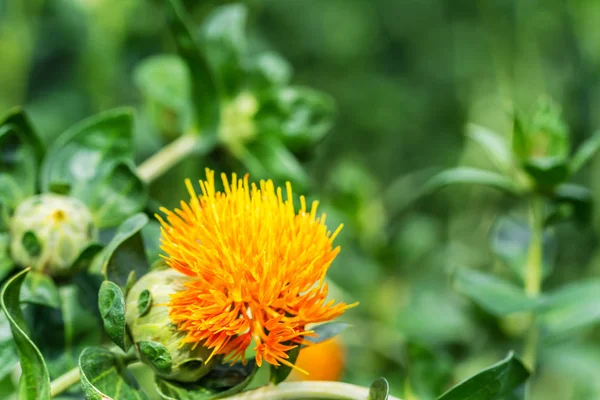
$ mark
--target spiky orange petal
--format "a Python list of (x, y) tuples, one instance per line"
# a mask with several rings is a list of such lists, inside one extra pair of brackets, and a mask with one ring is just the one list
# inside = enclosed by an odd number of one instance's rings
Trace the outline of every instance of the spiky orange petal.
[(172, 295), (169, 303), (171, 320), (186, 334), (184, 343), (201, 344), (213, 350), (213, 354), (224, 354), (232, 361), (243, 359), (249, 345), (254, 340), (257, 364), (261, 364), (263, 360), (273, 365), (290, 364), (286, 352), (301, 343), (304, 336), (313, 333), (304, 329), (307, 324), (322, 322), (336, 318), (351, 306), (326, 300), (328, 290), (325, 280), (326, 272), (341, 248), (333, 246), (333, 241), (341, 226), (333, 233), (327, 230), (324, 214), (317, 216), (317, 201), (307, 210), (305, 197), (300, 196), (300, 209), (296, 212), (293, 201), (291, 185), (287, 182), (285, 201), (280, 187), (276, 188), (271, 180), (249, 183), (247, 175), (241, 180), (234, 173), (230, 181), (222, 174), (224, 193), (215, 189), (214, 172), (206, 169), (206, 181), (200, 181), (201, 195), (197, 195), (190, 181), (185, 182), (192, 199), (173, 211), (161, 209), (167, 219), (157, 216), (162, 226), (162, 245), (167, 265), (195, 279), (186, 284), (186, 289)]

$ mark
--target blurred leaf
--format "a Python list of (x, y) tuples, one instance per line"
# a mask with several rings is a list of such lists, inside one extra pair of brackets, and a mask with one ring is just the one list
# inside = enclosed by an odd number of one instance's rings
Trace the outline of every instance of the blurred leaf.
[(593, 201), (592, 192), (586, 187), (574, 184), (565, 183), (555, 187), (553, 194), (554, 200), (560, 204), (566, 203), (572, 207), (573, 213), (577, 221), (585, 224), (590, 222), (592, 215)]
[[(527, 222), (508, 217), (501, 217), (495, 223), (492, 230), (490, 240), (492, 250), (513, 272), (523, 282), (525, 278), (525, 266), (528, 254), (530, 237), (531, 234)], [(553, 231), (546, 229), (543, 236), (542, 273), (544, 278), (550, 275), (553, 269), (557, 252), (556, 239)]]
[(468, 297), (484, 309), (496, 316), (504, 316), (512, 313), (532, 310), (536, 307), (537, 301), (527, 296), (521, 288), (494, 276), (466, 268), (460, 268), (453, 274), (453, 281), (455, 289)]
[(573, 156), (570, 163), (570, 173), (573, 174), (578, 171), (597, 153), (600, 148), (600, 132), (596, 132), (580, 145)]
[(126, 353), (131, 345), (127, 330), (125, 316), (125, 301), (123, 293), (119, 287), (115, 283), (108, 281), (104, 281), (101, 286), (98, 296), (98, 306), (103, 322), (105, 330), (111, 340), (121, 348)]
[(290, 181), (297, 191), (301, 191), (308, 186), (309, 178), (302, 166), (293, 154), (276, 138), (271, 137), (269, 138), (261, 138), (247, 145), (247, 149), (239, 154), (240, 160), (253, 176), (257, 178), (264, 179), (273, 178), (281, 182)]
[(4, 201), (8, 207), (14, 207), (18, 201), (35, 193), (37, 189), (38, 179), (38, 168), (44, 156), (45, 149), (29, 118), (22, 109), (16, 107), (9, 110), (0, 120), (0, 202)]
[(521, 117), (518, 113), (515, 113), (513, 120), (512, 150), (519, 160), (526, 160), (528, 157), (528, 151), (529, 153), (527, 138), (523, 121)]
[(260, 110), (256, 117), (260, 132), (279, 136), (283, 143), (293, 151), (304, 150), (314, 145), (326, 135), (333, 125), (336, 108), (334, 100), (327, 94), (306, 87), (287, 87), (273, 90), (262, 102)]
[(520, 360), (511, 352), (505, 359), (458, 384), (439, 397), (438, 400), (491, 400), (500, 399), (511, 394), (514, 390), (526, 381), (530, 374)]
[(27, 269), (22, 271), (10, 279), (4, 286), (0, 295), (0, 300), (2, 308), (8, 319), (21, 364), (22, 371), (19, 398), (35, 400), (50, 398), (50, 381), (48, 371), (42, 355), (38, 349), (28, 336), (26, 327), (19, 300), (21, 286), (29, 270)]
[[(14, 268), (14, 263), (11, 258), (9, 253), (10, 241), (10, 237), (8, 233), (4, 233), (0, 232), (0, 281), (4, 280), (4, 279)], [(1, 223), (0, 226), (1, 229)]]
[(350, 324), (343, 322), (331, 322), (322, 324), (316, 326), (311, 329), (316, 336), (305, 336), (304, 339), (314, 344), (321, 343), (334, 337), (350, 326)]
[[(96, 284), (96, 277), (84, 274), (80, 274), (68, 284), (59, 287), (61, 302), (61, 321), (64, 334), (60, 339), (62, 339), (61, 353), (57, 360), (53, 362), (55, 368), (62, 374), (78, 365), (79, 355), (86, 347), (100, 343), (103, 337), (103, 325), (99, 314), (97, 296), (99, 290)], [(45, 330), (49, 329), (50, 325), (43, 323), (41, 325)], [(55, 350), (58, 346), (53, 346)]]
[(146, 185), (137, 175), (134, 165), (130, 160), (123, 159), (107, 162), (105, 171), (94, 179), (92, 187), (77, 186), (71, 191), (71, 195), (75, 196), (87, 204), (94, 218), (95, 225), (101, 228), (115, 226), (125, 219), (142, 210), (146, 203), (148, 196)]
[(195, 42), (186, 23), (186, 14), (179, 0), (167, 0), (169, 26), (174, 36), (178, 51), (187, 64), (192, 80), (191, 84), (192, 98), (194, 109), (195, 121), (200, 132), (209, 143), (216, 145), (220, 115), (220, 96), (218, 87), (214, 79), (214, 75), (204, 55)]
[(132, 110), (125, 108), (119, 108), (100, 113), (86, 119), (71, 127), (56, 139), (50, 148), (42, 166), (41, 177), (42, 191), (48, 191), (52, 183), (70, 184), (72, 190), (76, 190), (78, 185), (84, 187), (77, 192), (93, 189), (90, 185), (98, 175), (105, 171), (106, 162), (110, 160), (129, 158), (133, 157), (133, 144), (132, 140), (133, 124)]
[(11, 332), (9, 320), (4, 312), (0, 313), (0, 380), (2, 379), (14, 370), (19, 360), (19, 356), (17, 353), (14, 340)]
[(488, 186), (518, 197), (521, 193), (520, 188), (514, 183), (512, 179), (503, 175), (494, 172), (466, 167), (459, 167), (445, 170), (439, 173), (426, 182), (421, 191), (421, 195), (430, 194), (448, 186), (457, 184), (478, 185)]
[(36, 187), (36, 179), (38, 162), (35, 157), (35, 151), (28, 145), (26, 140), (20, 130), (11, 124), (0, 126), (0, 201), (6, 204), (10, 208), (14, 208), (23, 199), (34, 194)]
[(558, 158), (544, 157), (542, 158), (536, 158), (527, 160), (523, 165), (524, 169), (533, 179), (538, 187), (544, 188), (553, 187), (565, 181), (569, 175), (569, 167), (567, 161), (564, 159)]
[(600, 280), (596, 279), (590, 279), (583, 281), (569, 283), (554, 291), (546, 294), (543, 304), (543, 310), (538, 317), (538, 321), (544, 334), (554, 336), (559, 336), (572, 334), (575, 331), (589, 327), (596, 324), (600, 321)]
[(146, 255), (150, 265), (162, 259), (159, 255), (163, 252), (160, 248), (161, 227), (159, 223), (155, 219), (151, 219), (148, 224), (143, 227), (141, 232), (142, 234)]
[(18, 107), (14, 107), (7, 112), (2, 118), (0, 126), (8, 125), (12, 125), (18, 129), (20, 138), (33, 150), (37, 166), (40, 164), (45, 154), (45, 148), (39, 136), (35, 130), (28, 115), (26, 114), (24, 110)]
[(246, 5), (238, 3), (239, 4), (226, 4), (215, 8), (213, 12), (209, 14), (201, 26), (201, 35), (203, 47), (213, 69), (215, 73), (219, 78), (220, 88), (231, 97), (240, 89), (241, 79), (244, 73), (241, 69), (241, 60), (246, 51), (246, 36), (245, 31), (248, 11)]
[(91, 243), (83, 249), (77, 257), (73, 263), (70, 269), (71, 273), (75, 273), (83, 270), (87, 270), (93, 262), (94, 258), (104, 249), (103, 245), (99, 243)]
[(247, 387), (254, 377), (258, 369), (254, 360), (251, 360), (245, 365), (238, 363), (232, 366), (223, 364), (217, 365), (204, 377), (195, 383), (180, 383), (156, 378), (156, 388), (161, 398), (168, 400), (210, 400), (226, 397), (240, 392)]
[[(284, 381), (289, 375), (291, 373), (292, 367), (282, 364), (278, 366), (270, 365), (270, 382), (276, 385)], [(296, 346), (286, 352), (287, 356), (288, 356), (287, 361), (292, 364), (295, 364), (298, 358), (301, 346), (299, 345), (295, 345)], [(292, 345), (294, 344), (287, 342), (289, 343), (284, 343), (284, 345)]]
[(148, 265), (141, 235), (141, 230), (148, 222), (148, 218), (145, 214), (139, 213), (127, 219), (120, 225), (112, 239), (104, 249), (94, 260), (90, 270), (103, 274), (106, 279), (115, 283), (123, 289), (126, 287), (128, 279), (131, 273), (135, 273), (137, 277), (143, 276), (148, 270)]
[(248, 71), (250, 83), (255, 91), (259, 91), (274, 87), (281, 87), (287, 85), (290, 81), (292, 74), (292, 65), (275, 52), (263, 52), (252, 57), (247, 62), (249, 71)]
[(149, 118), (160, 131), (175, 137), (186, 131), (191, 122), (191, 79), (186, 63), (177, 55), (158, 55), (147, 58), (137, 65), (134, 72), (136, 84), (144, 96), (146, 109)]
[(103, 347), (89, 347), (82, 352), (79, 359), (79, 366), (82, 386), (86, 400), (105, 400), (107, 397), (114, 400), (141, 400), (148, 399), (147, 395), (142, 391), (130, 372), (126, 370), (126, 365), (122, 358), (116, 355), (109, 350)]
[(376, 380), (371, 384), (369, 392), (368, 400), (387, 400), (389, 395), (389, 384), (385, 378), (381, 377)]
[(137, 344), (141, 358), (144, 363), (152, 365), (155, 370), (162, 374), (169, 374), (172, 369), (172, 359), (170, 354), (166, 347), (157, 342), (151, 341), (139, 341)]
[(20, 300), (21, 302), (37, 304), (43, 306), (54, 308), (60, 308), (60, 296), (57, 288), (52, 278), (45, 274), (37, 271), (31, 271), (26, 277), (21, 287)]
[(175, 111), (185, 111), (191, 101), (190, 96), (190, 79), (189, 72), (185, 63), (179, 56), (167, 54), (153, 56), (145, 59), (141, 63), (137, 65), (134, 74), (135, 81), (140, 90), (152, 100)]
[(501, 135), (482, 126), (473, 124), (469, 124), (467, 127), (467, 136), (478, 144), (490, 158), (500, 171), (508, 172), (512, 166), (513, 160), (506, 140)]

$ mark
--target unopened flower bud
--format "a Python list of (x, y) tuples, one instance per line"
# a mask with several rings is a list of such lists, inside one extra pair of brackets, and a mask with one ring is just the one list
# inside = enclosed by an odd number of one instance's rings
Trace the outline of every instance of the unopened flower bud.
[[(177, 329), (176, 325), (171, 322), (168, 306), (171, 294), (184, 289), (184, 285), (190, 278), (172, 269), (154, 270), (145, 275), (134, 284), (127, 295), (126, 304), (126, 322), (140, 360), (150, 366), (157, 375), (167, 379), (183, 382), (192, 382), (196, 381), (209, 372), (213, 365), (220, 360), (221, 356), (215, 356), (206, 364), (212, 351), (201, 345), (181, 344), (186, 334)], [(154, 357), (160, 359), (160, 363), (151, 361), (152, 356), (166, 350), (169, 356)], [(146, 352), (151, 352), (150, 357)]]
[(48, 193), (30, 197), (18, 205), (10, 223), (10, 250), (13, 260), (20, 265), (25, 266), (54, 275), (65, 275), (83, 249), (95, 239), (96, 231), (90, 211), (81, 201), (75, 198), (56, 194)]

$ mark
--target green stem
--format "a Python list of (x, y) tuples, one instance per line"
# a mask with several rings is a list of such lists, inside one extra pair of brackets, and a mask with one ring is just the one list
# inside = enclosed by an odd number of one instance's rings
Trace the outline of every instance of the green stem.
[[(52, 381), (50, 387), (50, 397), (53, 398), (64, 392), (74, 385), (80, 382), (80, 372), (79, 367), (75, 367)], [(137, 356), (131, 351), (122, 357), (123, 361), (125, 365), (130, 365), (134, 364), (137, 360)]]
[(162, 175), (179, 162), (186, 157), (198, 151), (201, 138), (199, 135), (189, 133), (181, 136), (166, 146), (139, 165), (137, 169), (138, 175), (142, 180), (148, 183)]
[[(228, 400), (281, 400), (304, 399), (308, 398), (315, 399), (335, 399), (358, 400), (367, 400), (369, 397), (369, 389), (367, 388), (341, 382), (317, 381), (304, 381), (302, 382), (285, 382), (278, 385), (270, 385), (243, 392), (226, 398)], [(388, 400), (401, 400), (390, 395)]]
[[(538, 297), (541, 291), (542, 275), (543, 229), (543, 199), (536, 197), (530, 200), (530, 224), (531, 234), (529, 248), (525, 268), (525, 291), (529, 297), (535, 298)], [(535, 316), (532, 314), (529, 331), (525, 341), (524, 358), (525, 363), (533, 372), (535, 369), (539, 333), (535, 321)]]
[(60, 394), (69, 389), (70, 387), (79, 382), (80, 378), (79, 373), (79, 367), (75, 367), (51, 382), (50, 393), (51, 398), (55, 397)]

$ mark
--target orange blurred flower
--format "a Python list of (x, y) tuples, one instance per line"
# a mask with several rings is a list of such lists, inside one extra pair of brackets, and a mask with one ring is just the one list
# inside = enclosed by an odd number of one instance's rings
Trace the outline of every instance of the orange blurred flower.
[[(308, 372), (310, 380), (325, 381), (337, 381), (341, 379), (344, 371), (345, 361), (345, 350), (343, 345), (337, 336), (321, 343), (307, 346), (300, 351), (296, 364), (297, 368)], [(294, 380), (301, 380), (306, 379), (304, 375), (296, 373), (292, 373), (291, 378)]]
[(325, 214), (317, 216), (317, 201), (307, 211), (305, 198), (301, 195), (299, 212), (295, 211), (290, 183), (286, 183), (286, 198), (284, 202), (281, 188), (275, 188), (272, 180), (249, 184), (247, 175), (240, 180), (233, 173), (231, 182), (222, 174), (224, 193), (215, 189), (214, 172), (206, 169), (206, 181), (200, 181), (202, 196), (197, 196), (190, 181), (185, 182), (191, 197), (189, 204), (182, 201), (181, 208), (173, 211), (161, 209), (166, 215), (166, 221), (157, 215), (162, 227), (162, 248), (168, 255), (164, 257), (169, 266), (195, 279), (185, 285), (186, 289), (172, 295), (169, 305), (171, 319), (186, 336), (182, 343), (200, 344), (214, 350), (211, 355), (224, 354), (230, 361), (245, 360), (245, 352), (253, 340), (257, 364), (261, 366), (263, 358), (269, 364), (291, 366), (286, 352), (303, 342), (303, 337), (313, 333), (304, 329), (307, 324), (326, 321), (336, 318), (352, 305), (326, 300), (328, 289), (325, 279), (326, 272), (340, 250), (332, 244), (341, 227), (330, 233), (325, 225)]

